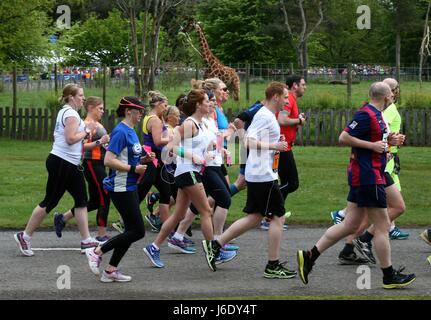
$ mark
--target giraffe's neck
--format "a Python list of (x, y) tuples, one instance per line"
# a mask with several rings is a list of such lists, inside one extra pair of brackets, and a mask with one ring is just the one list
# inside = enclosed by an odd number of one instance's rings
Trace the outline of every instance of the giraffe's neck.
[(203, 56), (203, 58), (207, 64), (209, 66), (215, 65), (214, 64), (214, 62), (219, 63), (218, 59), (216, 58), (209, 47), (208, 43), (202, 29), (201, 30), (200, 26), (196, 26), (196, 30), (198, 34), (200, 44), (201, 52)]

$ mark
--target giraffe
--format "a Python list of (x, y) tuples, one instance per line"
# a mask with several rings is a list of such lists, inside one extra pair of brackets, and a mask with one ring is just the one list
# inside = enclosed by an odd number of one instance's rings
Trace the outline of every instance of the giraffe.
[(213, 54), (208, 44), (207, 40), (203, 31), (200, 25), (195, 21), (191, 21), (183, 31), (187, 33), (194, 29), (196, 30), (199, 39), (201, 52), (202, 57), (206, 64), (207, 68), (204, 77), (207, 78), (218, 78), (223, 81), (232, 93), (234, 101), (239, 101), (240, 89), (240, 79), (236, 72), (233, 68), (228, 67), (221, 63), (219, 59)]

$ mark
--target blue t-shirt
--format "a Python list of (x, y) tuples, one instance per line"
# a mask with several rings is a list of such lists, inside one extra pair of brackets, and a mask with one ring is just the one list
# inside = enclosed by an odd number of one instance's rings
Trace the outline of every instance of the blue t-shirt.
[[(136, 166), (139, 164), (142, 152), (142, 148), (136, 133), (134, 129), (129, 127), (121, 121), (114, 129), (111, 134), (108, 150), (118, 156), (117, 159), (126, 164)], [(137, 187), (138, 173), (122, 172), (116, 170), (110, 169), (109, 174), (104, 180), (103, 184), (105, 190), (116, 192), (136, 191)]]
[[(386, 153), (377, 153), (369, 149), (357, 148), (352, 148), (350, 162), (348, 170), (348, 181), (350, 186), (356, 187), (366, 185), (382, 185), (386, 183), (385, 179), (384, 170), (386, 166)], [(388, 133), (386, 124), (382, 117), (382, 113), (371, 104), (367, 104), (360, 109), (354, 116), (352, 120), (344, 130), (350, 135), (359, 139), (371, 142), (382, 141), (387, 141)]]
[(253, 105), (238, 115), (237, 119), (238, 118), (244, 122), (244, 129), (247, 130), (251, 123), (256, 113), (261, 109), (263, 105), (260, 101), (256, 101)]

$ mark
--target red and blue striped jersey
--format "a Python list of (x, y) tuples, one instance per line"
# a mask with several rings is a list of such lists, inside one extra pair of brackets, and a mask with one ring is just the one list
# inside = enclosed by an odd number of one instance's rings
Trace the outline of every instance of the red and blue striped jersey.
[[(351, 151), (350, 163), (348, 169), (348, 182), (350, 186), (355, 187), (366, 185), (382, 185), (386, 184), (384, 172), (386, 164), (386, 153), (379, 154), (369, 149), (357, 148), (353, 147)], [(371, 104), (366, 104), (355, 114), (352, 120), (344, 130), (350, 135), (359, 139), (371, 142), (383, 141), (387, 141), (388, 133), (387, 126), (380, 111)]]

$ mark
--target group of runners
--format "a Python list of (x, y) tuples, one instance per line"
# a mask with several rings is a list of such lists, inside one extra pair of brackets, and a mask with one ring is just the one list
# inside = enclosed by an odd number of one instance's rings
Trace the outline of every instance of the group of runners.
[[(90, 269), (103, 282), (129, 282), (132, 278), (119, 271), (118, 266), (131, 244), (145, 237), (144, 219), (140, 207), (145, 198), (151, 211), (145, 218), (158, 233), (156, 239), (142, 250), (156, 268), (164, 268), (160, 248), (166, 240), (170, 248), (185, 254), (196, 254), (196, 244), (190, 238), (190, 227), (198, 214), (203, 236), (202, 245), (206, 263), (213, 272), (219, 264), (231, 261), (237, 256), (239, 247), (232, 241), (249, 230), (260, 226), (268, 231), (268, 260), (263, 273), (266, 278), (290, 279), (298, 274), (305, 284), (316, 260), (323, 252), (341, 239), (346, 238), (346, 245), (338, 257), (342, 264), (376, 263), (372, 250), (371, 239), (383, 274), (383, 287), (387, 289), (406, 287), (415, 280), (415, 274), (404, 274), (392, 267), (389, 239), (406, 239), (409, 235), (391, 224), (405, 209), (398, 177), (400, 165), (397, 152), (406, 137), (400, 133), (401, 122), (395, 103), (400, 89), (394, 78), (375, 83), (370, 88), (370, 101), (359, 110), (341, 134), (339, 142), (352, 148), (348, 173), (349, 192), (346, 209), (330, 212), (334, 223), (310, 251), (302, 250), (297, 251), (298, 271), (290, 270), (279, 260), (286, 215), (285, 204), (287, 196), (299, 188), (299, 180), (293, 150), (298, 127), (307, 123), (306, 115), (298, 111), (297, 100), (307, 91), (303, 77), (293, 75), (287, 78), (286, 83), (272, 82), (266, 88), (263, 99), (238, 115), (234, 122), (229, 122), (221, 106), (230, 97), (226, 83), (216, 78), (193, 82), (190, 92), (180, 95), (174, 105), (168, 105), (168, 99), (158, 91), (149, 92), (147, 106), (135, 96), (122, 97), (116, 112), (122, 120), (109, 135), (101, 123), (104, 110), (103, 100), (95, 96), (85, 99), (83, 88), (71, 83), (63, 89), (63, 106), (56, 119), (53, 148), (46, 161), (48, 176), (45, 197), (35, 208), (24, 230), (13, 235), (21, 253), (32, 257), (31, 238), (44, 219), (56, 206), (66, 191), (73, 197), (74, 205), (67, 213), (54, 213), (54, 229), (59, 238), (68, 220), (75, 218), (81, 235), (81, 252), (86, 255)], [(247, 187), (246, 215), (225, 229), (225, 223), (232, 197)], [(242, 148), (239, 174), (235, 182), (230, 182), (226, 167), (232, 160), (228, 145), (238, 139)], [(121, 232), (110, 238), (106, 232), (110, 202), (114, 204), (122, 219), (114, 225)], [(98, 236), (90, 237), (87, 212), (97, 210)], [(100, 271), (102, 256), (113, 250), (107, 267)], [(141, 122), (144, 136), (143, 142), (139, 141), (135, 128)], [(84, 106), (87, 117), (82, 121), (78, 112)], [(429, 232), (424, 232), (421, 237), (430, 243)], [(158, 209), (153, 212), (154, 201), (159, 201)], [(90, 197), (86, 198), (86, 179)], [(151, 192), (153, 186), (159, 193)], [(173, 214), (168, 214), (174, 205)]]

